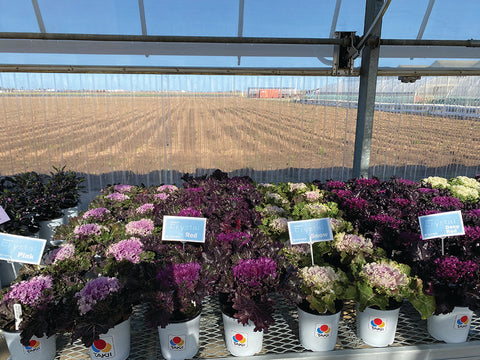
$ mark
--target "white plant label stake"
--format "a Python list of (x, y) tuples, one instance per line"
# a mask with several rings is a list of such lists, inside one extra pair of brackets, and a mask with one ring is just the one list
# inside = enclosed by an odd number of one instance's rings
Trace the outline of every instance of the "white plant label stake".
[(19, 330), (19, 326), (22, 320), (22, 309), (20, 304), (14, 304), (13, 307), (14, 311), (15, 323), (15, 330), (17, 331)]

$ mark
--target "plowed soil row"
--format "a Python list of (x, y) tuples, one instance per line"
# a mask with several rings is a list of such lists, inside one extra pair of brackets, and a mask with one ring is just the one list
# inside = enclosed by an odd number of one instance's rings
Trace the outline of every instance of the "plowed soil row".
[[(207, 169), (220, 168), (225, 171), (248, 168), (258, 170), (267, 170), (289, 168), (308, 168), (351, 167), (353, 162), (356, 110), (350, 109), (300, 104), (287, 101), (233, 97), (212, 97), (190, 96), (175, 97), (145, 96), (122, 97), (110, 95), (92, 96), (21, 96), (3, 96), (0, 102), (4, 110), (0, 112), (0, 175), (8, 175), (31, 170), (43, 173), (49, 173), (52, 166), (66, 166), (79, 172), (98, 174), (129, 170), (141, 175), (160, 170), (176, 170), (182, 172), (194, 172), (198, 168)], [(452, 164), (474, 167), (480, 164), (480, 120), (448, 118), (378, 112), (375, 116), (370, 164), (377, 166), (398, 166), (417, 165), (440, 167)]]

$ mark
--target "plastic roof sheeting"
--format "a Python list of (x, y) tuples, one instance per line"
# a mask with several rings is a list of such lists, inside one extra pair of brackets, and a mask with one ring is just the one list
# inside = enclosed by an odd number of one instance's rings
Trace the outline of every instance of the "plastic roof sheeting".
[[(351, 31), (362, 37), (365, 12), (365, 1), (353, 0), (318, 1), (302, 0), (255, 1), (251, 0), (185, 0), (169, 1), (147, 0), (108, 0), (104, 1), (88, 0), (77, 1), (73, 0), (0, 0), (0, 33), (26, 33), (142, 36), (187, 36), (316, 39), (334, 38), (334, 31)], [(137, 44), (119, 43), (123, 51), (109, 50), (109, 43), (101, 43), (98, 49), (87, 43), (74, 42), (66, 47), (61, 43), (44, 45), (44, 41), (15, 42), (6, 40), (0, 38), (0, 64), (31, 64), (121, 66), (143, 66), (267, 67), (325, 68), (332, 60), (334, 46), (318, 45), (315, 50), (299, 49), (282, 45), (280, 53), (271, 52), (272, 45), (253, 46), (248, 44), (237, 51), (228, 44), (218, 44), (212, 47), (200, 46), (199, 50), (185, 45), (177, 52), (173, 44), (164, 44), (165, 52), (159, 44), (146, 44), (145, 49)], [(476, 0), (465, 0), (461, 2), (433, 0), (392, 0), (382, 20), (382, 39), (405, 39), (460, 40), (479, 39), (480, 23), (477, 19), (480, 9), (480, 2)], [(423, 47), (390, 49), (382, 45), (380, 56), (380, 66), (390, 67), (407, 66), (427, 66), (441, 59), (459, 60), (480, 58), (479, 48), (456, 48), (430, 49)], [(456, 62), (449, 65), (455, 67), (461, 63)]]

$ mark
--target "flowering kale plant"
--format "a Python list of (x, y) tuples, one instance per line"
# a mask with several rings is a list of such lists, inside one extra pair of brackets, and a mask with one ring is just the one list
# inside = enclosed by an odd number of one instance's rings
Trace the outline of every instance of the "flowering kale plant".
[(336, 270), (330, 266), (322, 266), (314, 265), (299, 269), (298, 274), (301, 281), (300, 288), (311, 310), (314, 310), (321, 314), (327, 311), (334, 313), (338, 311), (339, 303), (352, 295), (348, 295), (354, 291), (345, 273), (340, 270)]
[(206, 267), (195, 261), (190, 262), (180, 262), (170, 263), (160, 266), (153, 282), (150, 286), (153, 290), (147, 300), (148, 307), (145, 316), (148, 322), (153, 326), (159, 326), (164, 327), (172, 321), (190, 319), (198, 315), (201, 310), (201, 305), (204, 298), (209, 295), (212, 289), (214, 279)]
[[(39, 275), (26, 280), (22, 281), (2, 290), (3, 296), (0, 303), (0, 327), (5, 330), (9, 331), (13, 331), (17, 330), (21, 331), (21, 342), (27, 345), (32, 336), (43, 337), (44, 335), (51, 336), (56, 333), (55, 320), (51, 315), (55, 312), (56, 299), (53, 287), (53, 280), (51, 276)], [(14, 306), (20, 305), (19, 320), (16, 325)]]
[(255, 326), (255, 331), (267, 330), (270, 325), (274, 323), (273, 313), (274, 309), (274, 301), (270, 298), (270, 294), (278, 289), (280, 273), (276, 261), (270, 258), (260, 257), (261, 258), (240, 259), (237, 264), (232, 267), (233, 278), (234, 296), (232, 296), (232, 307), (235, 311), (234, 316), (243, 324), (247, 324), (250, 320)]
[(422, 281), (417, 277), (410, 276), (410, 269), (407, 265), (396, 262), (392, 260), (385, 259), (374, 262), (366, 263), (358, 268), (353, 267), (354, 274), (356, 279), (357, 294), (356, 299), (359, 304), (360, 311), (362, 311), (367, 307), (377, 306), (379, 309), (385, 310), (401, 302), (405, 299), (409, 300), (424, 320), (431, 315), (432, 315), (435, 309), (435, 302), (433, 297), (425, 294)]
[(101, 276), (87, 282), (83, 288), (74, 295), (77, 307), (72, 336), (72, 341), (80, 338), (84, 345), (88, 347), (103, 334), (116, 325), (128, 319), (132, 313), (132, 305), (128, 301), (128, 297), (125, 293), (123, 284), (117, 278)]

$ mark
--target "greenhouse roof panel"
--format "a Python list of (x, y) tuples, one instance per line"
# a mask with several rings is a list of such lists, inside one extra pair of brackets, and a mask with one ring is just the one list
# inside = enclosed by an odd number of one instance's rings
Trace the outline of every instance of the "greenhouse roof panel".
[[(354, 32), (359, 38), (364, 34), (365, 0), (336, 0), (319, 2), (308, 0), (253, 1), (249, 0), (183, 0), (171, 1), (145, 0), (16, 0), (0, 0), (0, 59), (0, 64), (37, 64), (142, 66), (168, 66), (172, 64), (180, 66), (198, 66), (253, 67), (332, 67), (334, 44), (317, 44), (233, 43), (228, 40), (198, 43), (151, 40), (156, 37), (204, 37), (232, 39), (334, 39), (336, 31)], [(471, 46), (393, 46), (381, 44), (380, 66), (420, 65), (427, 66), (440, 59), (478, 59), (480, 26), (476, 16), (480, 13), (480, 0), (465, 0), (461, 2), (428, 0), (383, 1), (386, 9), (382, 22), (382, 39), (478, 40)], [(35, 39), (31, 37), (21, 38), (22, 33), (29, 35), (53, 36), (62, 35), (70, 38)], [(92, 39), (88, 36), (117, 36), (117, 40), (97, 38)], [(20, 34), (15, 39), (8, 39), (5, 34)], [(73, 38), (78, 35), (85, 37), (81, 39)]]

